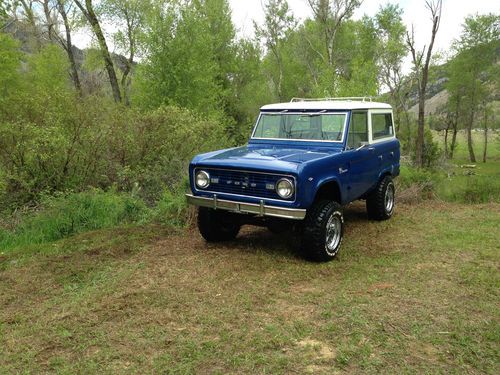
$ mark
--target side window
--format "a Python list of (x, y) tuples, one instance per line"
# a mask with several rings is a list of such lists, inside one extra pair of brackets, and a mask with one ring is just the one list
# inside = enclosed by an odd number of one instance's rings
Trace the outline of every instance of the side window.
[(371, 115), (372, 125), (372, 134), (373, 140), (381, 139), (383, 138), (392, 137), (394, 134), (392, 121), (392, 117), (391, 113), (381, 114), (376, 113)]
[(351, 122), (349, 127), (348, 140), (348, 144), (347, 142), (349, 148), (356, 148), (360, 146), (362, 142), (368, 142), (368, 117), (367, 112), (353, 112), (351, 116)]

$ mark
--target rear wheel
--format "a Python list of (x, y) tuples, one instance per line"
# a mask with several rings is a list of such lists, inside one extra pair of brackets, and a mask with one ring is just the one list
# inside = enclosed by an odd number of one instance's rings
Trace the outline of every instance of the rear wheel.
[(324, 262), (331, 260), (337, 255), (340, 249), (343, 237), (344, 225), (343, 215), (341, 206), (334, 201), (322, 200), (315, 203), (308, 211), (305, 220), (301, 248), (302, 252), (307, 258), (315, 261)]
[(371, 219), (378, 220), (380, 221), (389, 219), (393, 215), (395, 204), (395, 188), (393, 180), (390, 176), (385, 176), (377, 185), (373, 192), (367, 197), (366, 204), (368, 215)]
[(241, 225), (235, 215), (224, 211), (216, 210), (210, 208), (200, 207), (198, 211), (198, 227), (201, 234), (206, 241), (213, 242), (225, 241), (234, 239), (237, 235), (241, 227)]

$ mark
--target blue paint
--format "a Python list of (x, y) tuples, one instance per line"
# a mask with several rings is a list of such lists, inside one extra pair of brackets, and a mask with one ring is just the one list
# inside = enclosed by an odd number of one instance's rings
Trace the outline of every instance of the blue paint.
[[(262, 200), (268, 205), (296, 208), (309, 208), (313, 202), (317, 192), (324, 184), (334, 182), (339, 185), (342, 205), (361, 198), (373, 189), (384, 175), (388, 174), (394, 177), (399, 175), (400, 161), (400, 143), (395, 137), (370, 144), (360, 149), (347, 149), (347, 136), (351, 120), (352, 111), (341, 111), (348, 113), (347, 122), (342, 141), (338, 142), (258, 139), (251, 139), (247, 145), (198, 155), (190, 163), (189, 171), (191, 190), (195, 196), (213, 197), (215, 191), (218, 198), (258, 204)], [(238, 191), (233, 189), (231, 194), (217, 190), (217, 184), (213, 184), (206, 192), (195, 187), (193, 179), (195, 169), (203, 169), (209, 168), (242, 171), (252, 173), (257, 172), (291, 176), (296, 182), (296, 193), (293, 200), (282, 200), (272, 194), (263, 194), (258, 197), (250, 196), (247, 189), (242, 188), (240, 194), (234, 194)], [(275, 182), (275, 178), (269, 178), (269, 183)]]

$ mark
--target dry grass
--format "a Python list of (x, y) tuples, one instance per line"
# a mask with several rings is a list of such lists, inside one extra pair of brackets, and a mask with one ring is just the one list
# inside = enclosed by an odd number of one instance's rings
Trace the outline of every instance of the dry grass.
[(499, 339), (498, 286), (499, 251), (496, 231), (500, 223), (500, 205), (455, 205), (428, 202), (410, 206), (400, 205), (392, 221), (377, 223), (368, 221), (362, 204), (350, 205), (346, 211), (347, 230), (343, 249), (338, 260), (322, 265), (306, 263), (296, 255), (297, 240), (291, 235), (274, 236), (264, 229), (246, 228), (236, 241), (218, 245), (207, 245), (194, 230), (183, 233), (169, 233), (152, 227), (94, 232), (29, 251), (30, 257), (11, 252), (0, 259), (0, 372), (117, 373), (319, 373), (413, 373), (418, 372), (499, 373)]

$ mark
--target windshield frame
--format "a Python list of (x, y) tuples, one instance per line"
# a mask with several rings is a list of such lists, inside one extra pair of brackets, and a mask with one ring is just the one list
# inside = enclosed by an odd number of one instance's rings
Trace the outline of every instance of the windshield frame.
[[(329, 111), (325, 110), (315, 111), (297, 111), (299, 110), (291, 111), (286, 110), (284, 111), (261, 111), (253, 128), (252, 133), (250, 139), (253, 140), (283, 141), (296, 142), (313, 142), (330, 143), (343, 144), (346, 138), (346, 134), (347, 126), (350, 116), (350, 111)], [(332, 140), (310, 139), (281, 138), (276, 138), (256, 137), (255, 133), (263, 115), (345, 115), (344, 123), (342, 133), (342, 140)]]

